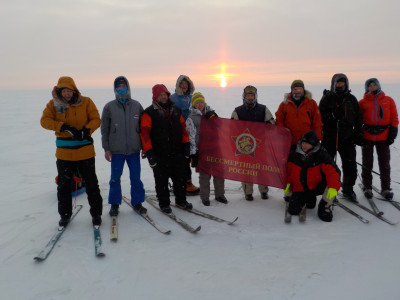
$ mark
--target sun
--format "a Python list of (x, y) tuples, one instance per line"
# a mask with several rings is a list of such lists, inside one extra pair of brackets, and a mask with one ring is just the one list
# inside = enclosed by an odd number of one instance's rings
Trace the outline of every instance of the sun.
[(227, 86), (226, 75), (224, 74), (220, 74), (215, 76), (219, 79), (220, 79), (220, 87), (225, 88)]
[(220, 87), (224, 88), (227, 87), (227, 80), (228, 74), (226, 74), (226, 67), (225, 63), (221, 63), (220, 68), (221, 66), (221, 73), (213, 76), (217, 79), (220, 81)]

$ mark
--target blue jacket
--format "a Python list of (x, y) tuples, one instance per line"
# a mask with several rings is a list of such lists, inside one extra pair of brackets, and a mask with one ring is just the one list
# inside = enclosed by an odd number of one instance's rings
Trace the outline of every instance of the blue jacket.
[[(181, 109), (183, 118), (184, 118), (185, 122), (190, 113), (191, 102), (191, 98), (195, 88), (193, 83), (188, 76), (184, 75), (180, 75), (177, 80), (176, 85), (175, 93), (170, 96), (171, 101), (177, 106)], [(180, 87), (180, 85), (183, 80), (187, 81), (189, 86), (188, 90), (184, 95)]]

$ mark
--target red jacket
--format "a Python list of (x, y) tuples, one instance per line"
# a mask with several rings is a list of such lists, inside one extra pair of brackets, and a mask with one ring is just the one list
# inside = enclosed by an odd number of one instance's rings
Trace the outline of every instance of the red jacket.
[(305, 192), (313, 190), (322, 182), (325, 180), (328, 188), (334, 188), (338, 191), (341, 187), (340, 176), (340, 171), (329, 154), (328, 154), (326, 150), (318, 144), (309, 154), (303, 152), (300, 147), (301, 144), (298, 144), (297, 149), (291, 152), (288, 162), (288, 177), (287, 182), (291, 184), (291, 190), (294, 192)]
[(363, 129), (364, 133), (364, 139), (374, 141), (384, 141), (388, 139), (389, 131), (389, 125), (397, 128), (399, 123), (397, 110), (396, 105), (394, 101), (390, 96), (386, 96), (384, 92), (381, 92), (376, 95), (372, 93), (365, 93), (363, 99), (359, 101), (359, 105), (362, 112), (364, 125)]
[(312, 130), (315, 130), (320, 141), (322, 138), (322, 126), (321, 115), (317, 103), (313, 100), (310, 92), (306, 90), (305, 93), (305, 98), (298, 108), (291, 98), (291, 93), (285, 94), (285, 99), (280, 105), (276, 113), (276, 125), (289, 129), (292, 135), (292, 145), (296, 145), (297, 143), (304, 134)]

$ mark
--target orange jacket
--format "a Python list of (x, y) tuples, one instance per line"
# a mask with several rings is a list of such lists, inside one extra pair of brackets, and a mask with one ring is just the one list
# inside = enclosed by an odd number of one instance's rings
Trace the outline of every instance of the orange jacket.
[(317, 103), (313, 100), (310, 92), (306, 90), (305, 93), (305, 98), (298, 107), (291, 98), (291, 94), (289, 93), (285, 94), (284, 100), (280, 105), (276, 113), (276, 125), (289, 129), (292, 135), (292, 145), (296, 145), (297, 143), (304, 134), (312, 130), (316, 131), (319, 140), (322, 140), (322, 124), (321, 117)]
[[(87, 97), (81, 96), (73, 81), (73, 79), (69, 77), (61, 77), (57, 86), (53, 87), (53, 99), (49, 101), (44, 110), (40, 122), (42, 127), (46, 129), (55, 131), (56, 137), (70, 137), (71, 135), (66, 132), (60, 132), (61, 126), (65, 123), (80, 130), (84, 127), (90, 129), (90, 135), (100, 126), (101, 120), (97, 109), (93, 101)], [(59, 148), (57, 146), (56, 157), (61, 160), (74, 161), (82, 160), (94, 157), (95, 155), (94, 145), (90, 144), (77, 149)], [(60, 113), (56, 106), (61, 102), (57, 95), (57, 89), (61, 87), (67, 87), (74, 91), (78, 96), (78, 100), (76, 104), (72, 105), (66, 105), (66, 109)]]
[[(376, 95), (372, 93), (365, 93), (363, 99), (359, 101), (359, 105), (362, 112), (363, 117), (364, 129), (364, 139), (374, 141), (384, 141), (388, 139), (389, 131), (389, 125), (397, 128), (399, 123), (397, 110), (396, 105), (394, 101), (390, 96), (386, 96), (384, 92), (381, 92)], [(367, 131), (366, 128), (373, 127), (377, 128), (380, 127), (379, 133), (373, 134), (371, 130)]]

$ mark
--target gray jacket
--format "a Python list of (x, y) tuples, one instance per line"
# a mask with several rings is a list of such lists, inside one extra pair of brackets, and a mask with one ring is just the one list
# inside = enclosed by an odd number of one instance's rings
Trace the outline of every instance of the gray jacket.
[(112, 154), (123, 154), (127, 155), (139, 152), (142, 148), (139, 134), (140, 130), (140, 118), (143, 112), (143, 107), (137, 100), (129, 99), (123, 104), (117, 100), (112, 100), (106, 104), (103, 110), (101, 120), (102, 148), (103, 146), (104, 151), (111, 151)]

